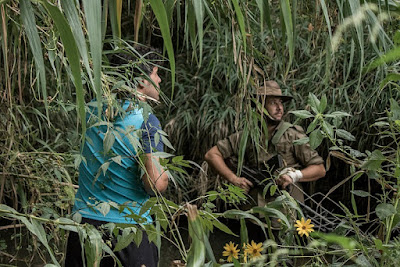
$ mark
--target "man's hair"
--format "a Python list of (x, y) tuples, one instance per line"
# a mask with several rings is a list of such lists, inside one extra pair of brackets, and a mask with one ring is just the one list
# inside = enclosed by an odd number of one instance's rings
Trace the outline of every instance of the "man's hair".
[(109, 61), (111, 66), (115, 67), (124, 66), (132, 71), (131, 74), (135, 76), (142, 76), (143, 74), (148, 75), (152, 73), (153, 67), (158, 66), (163, 66), (164, 61), (159, 49), (151, 47), (143, 46), (137, 46), (132, 50), (121, 50), (111, 55)]

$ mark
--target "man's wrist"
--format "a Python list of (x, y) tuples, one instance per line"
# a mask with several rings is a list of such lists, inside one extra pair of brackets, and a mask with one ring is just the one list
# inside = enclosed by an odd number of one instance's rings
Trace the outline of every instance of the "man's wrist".
[(299, 182), (299, 180), (303, 178), (303, 174), (302, 173), (300, 170), (293, 170), (295, 171), (290, 171), (286, 174), (292, 179), (293, 183), (295, 183)]

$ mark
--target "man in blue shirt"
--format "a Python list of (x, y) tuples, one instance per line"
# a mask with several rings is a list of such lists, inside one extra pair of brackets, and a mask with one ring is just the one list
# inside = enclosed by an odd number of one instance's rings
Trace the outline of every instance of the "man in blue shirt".
[[(148, 211), (140, 215), (140, 209), (152, 194), (165, 192), (168, 184), (168, 176), (159, 163), (159, 158), (155, 156), (154, 152), (163, 152), (163, 143), (158, 132), (161, 128), (160, 123), (155, 115), (146, 113), (140, 102), (146, 102), (150, 99), (159, 100), (159, 85), (162, 81), (158, 75), (158, 66), (141, 64), (139, 68), (148, 73), (139, 82), (137, 89), (137, 95), (134, 100), (120, 96), (117, 100), (117, 107), (112, 107), (108, 104), (104, 104), (99, 120), (96, 100), (88, 104), (86, 115), (88, 126), (85, 136), (85, 141), (82, 151), (83, 160), (79, 168), (79, 188), (76, 194), (73, 212), (78, 213), (78, 217), (82, 217), (82, 223), (88, 223), (97, 227), (109, 223), (134, 224), (149, 224), (153, 221)], [(158, 260), (158, 251), (155, 244), (149, 242), (147, 235), (143, 230), (142, 241), (138, 247), (133, 241), (124, 249), (114, 253), (124, 266), (157, 266)], [(83, 266), (79, 236), (76, 232), (71, 232), (68, 241), (65, 266)], [(114, 62), (114, 64), (122, 64), (131, 62), (138, 59), (126, 54), (121, 54)], [(114, 266), (114, 260), (110, 257), (104, 257), (101, 263), (102, 266)], [(152, 50), (138, 52), (144, 57), (154, 58), (157, 54)], [(116, 243), (116, 238), (103, 234), (103, 240), (110, 239), (113, 248)]]

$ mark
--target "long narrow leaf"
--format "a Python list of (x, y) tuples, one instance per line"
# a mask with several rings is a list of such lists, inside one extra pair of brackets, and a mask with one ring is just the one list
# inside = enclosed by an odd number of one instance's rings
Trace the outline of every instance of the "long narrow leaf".
[(294, 54), (294, 49), (293, 28), (292, 15), (291, 11), (290, 4), (289, 0), (281, 0), (281, 10), (285, 25), (287, 38), (289, 51), (289, 61), (287, 65), (287, 67), (286, 74), (287, 74), (289, 70), (293, 60)]
[(29, 42), (35, 61), (35, 65), (37, 69), (41, 88), (42, 88), (42, 93), (43, 99), (45, 106), (47, 118), (49, 118), (48, 110), (47, 93), (46, 84), (45, 69), (41, 43), (38, 32), (36, 26), (36, 22), (33, 9), (29, 0), (21, 0), (20, 5), (21, 13), (21, 17), (25, 27), (25, 29)]
[(77, 43), (77, 47), (79, 50), (83, 63), (85, 67), (90, 80), (92, 83), (93, 88), (95, 88), (92, 74), (91, 69), (89, 64), (89, 60), (87, 48), (85, 38), (82, 29), (82, 25), (79, 18), (76, 6), (75, 5), (75, 1), (61, 1), (61, 4), (64, 11), (69, 24), (71, 26), (72, 32), (74, 36)]
[[(70, 64), (72, 75), (72, 79), (76, 87), (77, 101), (78, 114), (82, 124), (82, 132), (86, 131), (85, 109), (84, 94), (83, 87), (81, 78), (81, 74), (79, 52), (73, 35), (70, 27), (68, 24), (66, 19), (59, 9), (55, 6), (46, 1), (40, 1), (43, 5), (48, 11), (51, 17), (54, 21), (60, 35), (68, 59)], [(82, 142), (84, 141), (82, 138)]]
[(204, 8), (203, 1), (199, 0), (192, 0), (197, 24), (197, 28), (198, 34), (197, 34), (199, 45), (199, 67), (200, 67), (202, 62), (203, 46), (203, 30), (204, 12)]
[(172, 41), (169, 28), (166, 11), (163, 3), (162, 0), (150, 0), (150, 2), (151, 6), (159, 24), (164, 41), (164, 44), (166, 48), (168, 55), (170, 63), (171, 73), (172, 88), (171, 97), (171, 102), (173, 99), (174, 92), (175, 76), (175, 61), (174, 52), (172, 44)]
[(94, 89), (95, 89), (98, 107), (98, 116), (100, 117), (102, 109), (102, 102), (100, 101), (102, 92), (101, 87), (101, 75), (102, 53), (102, 46), (101, 23), (101, 0), (84, 0), (83, 3), (88, 31), (90, 46), (91, 55), (93, 63), (94, 77)]
[(242, 36), (243, 42), (244, 50), (246, 50), (246, 33), (245, 28), (244, 17), (242, 12), (240, 8), (237, 0), (232, 0), (232, 2), (234, 6), (235, 11), (239, 26), (240, 31)]

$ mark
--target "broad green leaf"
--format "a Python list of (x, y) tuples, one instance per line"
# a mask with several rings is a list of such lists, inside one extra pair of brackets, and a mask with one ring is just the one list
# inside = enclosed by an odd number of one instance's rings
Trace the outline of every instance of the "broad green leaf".
[(337, 129), (336, 132), (337, 136), (346, 140), (351, 141), (355, 141), (355, 137), (350, 133), (342, 129)]
[(306, 132), (308, 134), (313, 131), (314, 131), (318, 124), (318, 118), (315, 118), (309, 125)]
[(296, 145), (301, 145), (305, 144), (309, 142), (309, 137), (303, 137), (305, 138), (298, 139), (293, 141), (293, 144)]
[(319, 108), (320, 104), (320, 102), (318, 98), (312, 93), (309, 93), (308, 99), (308, 103), (312, 109), (315, 113), (318, 113)]
[(323, 135), (320, 130), (319, 131), (318, 129), (310, 133), (309, 139), (310, 145), (312, 149), (315, 149), (322, 143), (323, 139)]
[[(84, 99), (84, 92), (81, 77), (79, 51), (77, 48), (74, 37), (70, 28), (64, 16), (57, 7), (53, 5), (46, 1), (41, 0), (40, 2), (43, 4), (48, 11), (51, 17), (54, 21), (59, 33), (63, 43), (66, 54), (70, 64), (74, 84), (76, 88), (77, 101), (78, 113), (81, 120), (83, 134), (86, 130), (85, 104)], [(84, 138), (82, 138), (82, 143), (84, 142)]]
[(396, 214), (396, 210), (394, 206), (392, 204), (388, 203), (380, 203), (376, 208), (376, 213), (380, 220), (383, 220), (395, 214)]
[(109, 166), (111, 163), (112, 162), (108, 161), (106, 162), (101, 165), (101, 169), (103, 173), (104, 177), (106, 173), (109, 167)]
[(329, 136), (333, 137), (334, 133), (333, 126), (326, 121), (323, 121), (322, 124), (322, 128)]
[(104, 216), (105, 216), (109, 213), (110, 209), (110, 204), (106, 202), (102, 202), (97, 205), (96, 206), (97, 210), (101, 212), (100, 213)]
[(112, 130), (110, 128), (106, 133), (103, 142), (103, 149), (105, 154), (107, 154), (110, 150), (114, 144), (115, 142), (115, 135), (114, 135)]
[(315, 116), (308, 111), (306, 110), (297, 110), (295, 111), (291, 111), (288, 113), (291, 113), (295, 115), (297, 117), (302, 118), (300, 119), (305, 119), (310, 118)]
[(25, 27), (26, 36), (28, 38), (32, 53), (35, 60), (35, 65), (37, 69), (38, 74), (41, 88), (42, 88), (42, 95), (45, 106), (47, 119), (49, 118), (48, 109), (47, 90), (46, 85), (46, 77), (45, 68), (42, 50), (40, 38), (36, 27), (37, 27), (35, 18), (34, 11), (31, 5), (31, 1), (27, 0), (20, 0), (20, 7), (21, 17)]
[(171, 71), (171, 85), (172, 89), (171, 96), (171, 103), (173, 100), (174, 91), (175, 77), (175, 61), (174, 52), (172, 44), (172, 41), (169, 28), (169, 25), (165, 8), (163, 3), (162, 0), (150, 0), (150, 2), (151, 6), (159, 24), (163, 38), (164, 42), (164, 46), (165, 46), (167, 51), (170, 63)]
[(253, 207), (252, 209), (253, 211), (261, 214), (261, 213), (265, 216), (270, 216), (275, 217), (279, 219), (284, 223), (285, 223), (288, 228), (292, 227), (291, 226), (291, 224), (288, 220), (286, 216), (282, 212), (277, 209), (266, 207)]
[(380, 150), (374, 150), (363, 165), (362, 166), (363, 169), (371, 170), (372, 171), (376, 171), (379, 169), (380, 169), (382, 162), (383, 162), (387, 159), (385, 157)]
[[(133, 241), (136, 234), (136, 233), (133, 232), (129, 233), (130, 234), (120, 236), (119, 240), (118, 241), (113, 250), (115, 252), (116, 252), (120, 251), (125, 248)], [(138, 231), (136, 232), (140, 232), (142, 231)]]

